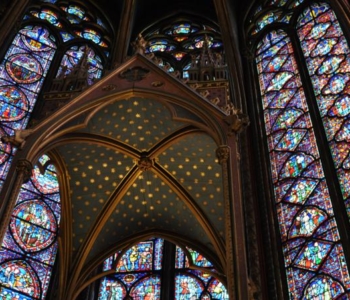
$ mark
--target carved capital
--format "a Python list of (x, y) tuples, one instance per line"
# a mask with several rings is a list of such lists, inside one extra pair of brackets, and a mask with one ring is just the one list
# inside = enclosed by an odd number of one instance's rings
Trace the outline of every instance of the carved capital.
[(230, 153), (230, 148), (228, 146), (224, 145), (223, 145), (216, 149), (216, 154), (219, 160), (220, 164), (226, 163), (228, 161)]
[(33, 166), (31, 162), (25, 159), (19, 159), (16, 167), (16, 171), (23, 176), (23, 181), (24, 183), (28, 182), (32, 174)]
[(5, 136), (1, 137), (1, 141), (4, 143), (10, 143), (11, 145), (20, 149), (22, 149), (28, 136), (33, 133), (33, 129), (24, 129), (22, 130), (15, 130), (15, 135), (11, 136)]
[(229, 135), (232, 135), (236, 133), (236, 134), (242, 132), (250, 123), (250, 121), (248, 115), (244, 114), (240, 109), (235, 108), (232, 104), (228, 104), (225, 108), (225, 112), (229, 115), (225, 117), (224, 120), (228, 125), (229, 127)]
[(139, 161), (138, 162), (138, 166), (140, 170), (145, 171), (146, 171), (153, 167), (154, 163), (154, 161), (150, 158), (145, 155), (142, 155)]

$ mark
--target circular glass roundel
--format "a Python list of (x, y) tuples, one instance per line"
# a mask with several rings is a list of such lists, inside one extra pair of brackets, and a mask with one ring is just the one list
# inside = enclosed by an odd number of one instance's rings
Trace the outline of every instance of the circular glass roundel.
[(51, 210), (42, 201), (36, 200), (32, 200), (23, 202), (14, 208), (13, 215), (10, 224), (10, 229), (15, 240), (22, 249), (29, 252), (35, 252), (46, 248), (52, 244), (55, 240), (57, 227), (56, 220)]
[(23, 92), (17, 88), (13, 86), (2, 86), (0, 89), (0, 121), (10, 122), (11, 121), (17, 121), (23, 118), (26, 114), (29, 108), (28, 100)]
[[(40, 283), (36, 274), (32, 267), (26, 262), (21, 260), (11, 260), (13, 261), (8, 261), (0, 265), (0, 282), (8, 288), (0, 288), (0, 295), (1, 299), (32, 299), (33, 296), (37, 300), (40, 296)], [(14, 291), (18, 291), (32, 297), (29, 298), (23, 295), (19, 298), (19, 294)]]
[(43, 72), (43, 70), (38, 60), (31, 55), (27, 54), (16, 54), (9, 57), (6, 63), (6, 69), (8, 73), (12, 79), (19, 83), (27, 83), (25, 84), (33, 83), (41, 79)]

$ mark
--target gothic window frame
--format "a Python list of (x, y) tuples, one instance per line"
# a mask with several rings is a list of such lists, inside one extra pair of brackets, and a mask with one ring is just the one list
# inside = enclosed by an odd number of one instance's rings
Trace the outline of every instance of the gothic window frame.
[[(212, 22), (192, 16), (180, 15), (158, 22), (149, 28), (141, 32), (141, 34), (147, 42), (146, 54), (152, 53), (162, 60), (160, 66), (166, 68), (169, 73), (176, 72), (180, 72), (182, 78), (188, 78), (186, 71), (193, 61), (192, 56), (200, 56), (206, 36), (209, 40), (209, 47), (213, 54), (219, 53), (223, 58), (224, 49), (220, 31), (218, 25)], [(163, 47), (152, 49), (158, 45), (163, 45)]]
[[(96, 24), (91, 24), (92, 31), (86, 31), (86, 22), (79, 25), (72, 25), (65, 19), (63, 10), (56, 6), (57, 3), (68, 3), (64, 1), (42, 1), (38, 0), (29, 5), (23, 16), (20, 29), (14, 35), (8, 47), (3, 47), (4, 55), (1, 81), (3, 86), (1, 100), (10, 111), (2, 113), (1, 136), (14, 135), (16, 130), (25, 129), (39, 96), (45, 90), (45, 84), (55, 77), (62, 62), (65, 53), (73, 47), (88, 47), (96, 54), (92, 59), (99, 55), (101, 68), (97, 70), (98, 78), (102, 76), (103, 68), (108, 61), (108, 56), (110, 49), (110, 36), (112, 31), (107, 22), (98, 17), (96, 12), (90, 13), (88, 8), (79, 3), (86, 10), (89, 20), (95, 19)], [(57, 173), (50, 157), (43, 155), (34, 169), (31, 179), (22, 186), (2, 245), (0, 259), (2, 268), (0, 268), (0, 294), (4, 297), (20, 297), (24, 299), (45, 299), (50, 283), (58, 249), (58, 242), (57, 238), (61, 213), (58, 182), (55, 190), (47, 188), (48, 172)], [(2, 156), (7, 156), (2, 160), (3, 167), (0, 188), (6, 177), (11, 159), (20, 145), (13, 146), (8, 139), (1, 142)], [(24, 119), (17, 111), (21, 109), (17, 104), (20, 99), (28, 97), (21, 91), (25, 86), (33, 96), (26, 107), (25, 122), (21, 125), (16, 125), (17, 119)], [(60, 32), (62, 28), (72, 28), (79, 31), (71, 38), (64, 39)], [(7, 115), (11, 115), (13, 126), (6, 120)], [(47, 34), (46, 43), (41, 40), (42, 33)], [(73, 63), (79, 63), (83, 55), (81, 53)], [(38, 215), (31, 217), (31, 223), (28, 218), (34, 214), (33, 208)], [(44, 54), (48, 52), (48, 56), (39, 55), (41, 50)], [(41, 160), (45, 157), (46, 162), (40, 165)], [(37, 37), (30, 35), (37, 30)], [(22, 67), (22, 73), (14, 71)], [(39, 222), (39, 215), (45, 219)], [(70, 1), (67, 5), (71, 5), (75, 1)], [(27, 238), (23, 239), (23, 231)], [(89, 85), (95, 80), (90, 79)], [(99, 40), (95, 38), (99, 33)], [(26, 35), (22, 32), (31, 32)], [(14, 112), (15, 116), (11, 112), (11, 108)]]
[[(297, 1), (263, 1), (252, 9), (252, 15), (246, 28), (247, 38), (252, 53), (256, 53), (258, 44), (269, 34), (282, 30), (289, 37), (292, 48), (292, 54), (295, 58), (298, 76), (304, 90), (309, 107), (306, 111), (310, 111), (312, 121), (314, 125), (316, 138), (317, 140), (323, 166), (325, 173), (326, 181), (332, 186), (330, 192), (334, 208), (334, 214), (337, 220), (338, 226), (345, 252), (348, 252), (347, 241), (344, 237), (344, 233), (350, 227), (345, 212), (345, 207), (344, 203), (339, 203), (339, 199), (342, 199), (340, 191), (339, 184), (335, 189), (332, 183), (335, 177), (333, 162), (328, 147), (324, 146), (325, 136), (323, 126), (318, 113), (313, 88), (301, 47), (298, 41), (297, 30), (297, 21), (305, 10), (313, 3), (318, 2), (327, 3), (332, 11), (337, 14), (334, 7), (337, 6), (331, 1), (323, 1), (307, 0), (301, 1), (291, 15), (289, 7)], [(275, 213), (276, 224), (279, 224), (282, 236), (280, 245), (284, 243), (283, 234), (283, 226), (287, 227), (286, 230), (291, 230), (293, 224), (287, 222), (287, 225), (281, 224), (277, 216), (277, 203), (289, 193), (285, 191), (279, 194), (272, 192), (273, 198), (277, 197), (273, 204)], [(263, 111), (267, 114), (265, 108), (270, 106), (266, 102), (262, 108), (263, 89), (260, 94), (259, 84), (262, 87), (262, 83), (257, 82), (258, 97), (259, 101), (258, 105), (260, 112), (259, 118), (264, 125)], [(266, 148), (267, 157), (278, 145), (270, 140), (268, 147), (266, 144), (268, 137), (263, 130), (263, 147)], [(264, 16), (268, 16), (271, 11), (278, 16), (274, 19), (267, 19), (265, 24), (259, 24)], [(255, 79), (260, 78), (262, 73), (258, 69), (258, 61), (253, 66)], [(268, 174), (274, 169), (276, 164), (270, 161), (271, 157), (267, 159)], [(282, 268), (286, 270), (285, 264), (292, 265), (282, 258), (281, 263)], [(276, 191), (276, 186), (271, 182), (271, 189)], [(293, 261), (297, 261), (298, 253), (293, 257)], [(289, 16), (288, 22), (285, 22), (284, 16)], [(317, 125), (321, 127), (323, 134), (317, 129)], [(314, 284), (309, 277), (310, 288)], [(350, 40), (343, 29), (344, 36)], [(252, 57), (256, 57), (257, 61), (258, 54), (253, 54)], [(342, 21), (339, 17), (337, 22), (341, 23)], [(269, 179), (276, 183), (276, 179)], [(283, 138), (277, 140), (281, 143)], [(306, 283), (303, 288), (307, 290)], [(304, 294), (304, 289), (299, 296)], [(345, 260), (350, 260), (347, 256)], [(349, 287), (345, 291), (349, 292)], [(270, 64), (266, 62), (266, 66)], [(300, 250), (299, 254), (303, 252)], [(284, 272), (282, 270), (282, 277)]]
[[(102, 272), (110, 274), (100, 279), (98, 298), (102, 300), (108, 299), (111, 294), (119, 292), (123, 300), (131, 299), (129, 297), (134, 297), (133, 290), (137, 289), (139, 284), (151, 277), (155, 277), (159, 280), (157, 290), (151, 292), (147, 287), (143, 289), (145, 299), (151, 299), (151, 293), (162, 297), (174, 297), (174, 299), (190, 299), (188, 297), (196, 295), (196, 299), (230, 299), (221, 275), (211, 262), (200, 252), (184, 245), (178, 245), (166, 239), (158, 238), (141, 239), (138, 243), (129, 244), (125, 249), (118, 251), (113, 255), (104, 260)], [(138, 246), (142, 248), (142, 244), (148, 245), (150, 242), (154, 245), (150, 262), (145, 263), (146, 269), (140, 264), (141, 258), (144, 253), (138, 250)], [(131, 259), (136, 265), (128, 270), (125, 266), (130, 264)], [(170, 291), (164, 286), (169, 285), (173, 287)], [(163, 281), (167, 277), (167, 282), (163, 286)], [(194, 288), (197, 283), (197, 290)], [(163, 293), (170, 293), (165, 296)], [(220, 296), (224, 298), (215, 298)], [(129, 261), (125, 260), (129, 257)]]

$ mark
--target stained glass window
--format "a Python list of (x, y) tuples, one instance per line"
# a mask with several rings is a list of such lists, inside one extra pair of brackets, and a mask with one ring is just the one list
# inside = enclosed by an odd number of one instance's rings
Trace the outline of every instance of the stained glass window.
[(168, 24), (159, 28), (151, 28), (148, 32), (142, 33), (147, 43), (146, 53), (152, 52), (161, 59), (164, 65), (170, 65), (167, 72), (179, 71), (183, 78), (188, 78), (188, 72), (184, 72), (186, 66), (188, 66), (191, 62), (191, 56), (198, 55), (202, 52), (203, 46), (206, 40), (208, 46), (215, 56), (215, 53), (222, 55), (223, 49), (223, 45), (219, 31), (213, 26), (205, 24), (199, 24), (192, 21), (186, 21), (186, 23), (183, 19), (177, 20), (170, 24)]
[[(30, 10), (31, 16), (44, 20), (53, 25), (61, 29), (59, 33), (62, 36), (63, 42), (76, 38), (83, 38), (93, 42), (101, 47), (108, 48), (110, 43), (102, 36), (107, 36), (108, 31), (107, 27), (100, 17), (95, 16), (92, 18), (87, 16), (87, 11), (82, 7), (78, 5), (59, 5), (54, 9), (49, 9), (45, 8), (39, 9), (36, 7)], [(90, 24), (99, 25), (101, 30), (96, 30), (88, 27)], [(65, 25), (67, 22), (73, 25), (76, 25), (73, 30)], [(25, 15), (24, 19), (26, 20), (31, 19), (29, 15)], [(50, 0), (50, 3), (54, 4), (57, 2)], [(59, 21), (64, 19), (64, 22)]]
[(298, 34), (309, 72), (317, 102), (331, 150), (349, 217), (350, 217), (350, 162), (349, 158), (350, 142), (350, 49), (334, 13), (330, 8), (328, 4), (322, 3), (314, 3), (304, 11), (298, 20)]
[[(279, 224), (290, 299), (332, 299), (346, 297), (350, 292), (350, 277), (337, 225), (342, 219), (336, 220), (333, 209), (333, 202), (338, 199), (331, 199), (322, 164), (328, 156), (320, 156), (308, 105), (315, 99), (319, 109), (316, 113), (321, 115), (338, 176), (339, 184), (349, 213), (349, 177), (347, 164), (349, 151), (348, 124), (350, 80), (350, 53), (348, 45), (334, 13), (328, 4), (309, 0), (310, 5), (301, 12), (292, 10), (308, 1), (277, 1), (269, 4), (282, 7), (281, 14), (290, 21), (293, 13), (299, 13), (295, 27), (300, 44), (292, 44), (290, 37), (281, 29), (263, 29), (266, 25), (258, 28), (267, 32), (257, 45), (256, 59), (270, 160), (272, 181), (274, 188), (277, 216)], [(297, 47), (302, 48), (310, 81), (302, 80), (299, 71), (304, 65), (296, 60), (294, 53)], [(307, 96), (303, 87), (310, 82), (315, 93)], [(281, 20), (271, 20), (271, 24)], [(253, 37), (257, 30), (251, 32)]]
[(39, 161), (34, 168), (33, 174), (29, 182), (23, 185), (17, 199), (10, 223), (0, 250), (0, 295), (1, 299), (44, 299), (47, 291), (57, 250), (57, 234), (61, 212), (59, 191), (56, 170), (49, 157), (45, 155), (39, 159)]
[[(46, 28), (35, 26), (28, 26), (19, 31), (0, 66), (0, 135), (14, 135), (14, 130), (24, 129), (27, 125), (30, 114), (32, 111), (55, 52), (56, 50), (56, 44), (54, 39)], [(1, 142), (0, 147), (0, 181), (2, 182), (6, 177), (12, 156), (15, 150), (11, 145)]]
[[(72, 40), (79, 38), (69, 26), (66, 18), (70, 17), (80, 19), (78, 23), (87, 22), (96, 17), (93, 12), (86, 17), (84, 9), (73, 5), (67, 6), (63, 11), (57, 5), (55, 9), (56, 0), (42, 0), (50, 4), (50, 8), (29, 7), (24, 19), (28, 25), (19, 30), (0, 65), (0, 136), (15, 135), (15, 130), (25, 129), (53, 59), (63, 60), (59, 72), (64, 68), (65, 72), (69, 72), (84, 59), (87, 59), (89, 85), (102, 76), (102, 57), (104, 52), (108, 53), (108, 45), (102, 37), (95, 49), (86, 45), (72, 46)], [(0, 299), (45, 299), (48, 288), (57, 250), (57, 235), (60, 219), (60, 201), (56, 170), (49, 157), (44, 155), (39, 160), (33, 171), (30, 181), (23, 185), (13, 211), (9, 226), (0, 249)], [(0, 190), (7, 175), (15, 149), (11, 144), (0, 141)], [(84, 28), (82, 37), (86, 42), (90, 41), (94, 42), (92, 35), (107, 37), (107, 31), (106, 26), (98, 32), (92, 32)], [(70, 47), (62, 57), (57, 56), (55, 49), (59, 46), (64, 49), (66, 41), (71, 41)], [(97, 55), (95, 50), (103, 46), (102, 56)], [(40, 24), (46, 23), (48, 27), (35, 25), (40, 18)], [(80, 25), (76, 25), (73, 30), (79, 30)], [(56, 69), (49, 72), (57, 72)]]
[(312, 126), (303, 88), (289, 37), (281, 30), (269, 32), (259, 44), (256, 59), (258, 68), (259, 78), (270, 157), (273, 182), (275, 193), (277, 215), (279, 222), (290, 295), (294, 298), (311, 297), (311, 287), (307, 288), (306, 283), (315, 281), (320, 286), (323, 281), (333, 283), (331, 293), (336, 296), (345, 295), (350, 289), (350, 280), (329, 194)]
[(47, 21), (53, 25), (58, 27), (61, 28), (62, 26), (62, 25), (58, 20), (58, 15), (54, 12), (48, 9), (43, 9), (40, 12), (36, 11), (31, 11), (31, 14), (36, 17)]
[[(215, 276), (216, 271), (211, 262), (200, 253), (186, 246), (186, 250), (189, 254), (189, 258), (180, 247), (176, 246), (175, 269), (176, 267), (175, 280), (175, 300), (190, 299), (223, 299), (228, 300), (229, 296), (225, 287)], [(199, 270), (195, 268), (199, 266)]]
[[(223, 283), (216, 277), (217, 273), (213, 265), (200, 253), (186, 246), (185, 250), (173, 244), (158, 238), (155, 238), (132, 246), (124, 252), (119, 252), (104, 261), (103, 270), (106, 271), (115, 268), (115, 274), (103, 278), (100, 285), (99, 300), (115, 299), (126, 300), (130, 296), (134, 299), (160, 299), (161, 292), (162, 281), (167, 281), (174, 286), (174, 293), (175, 299), (217, 299), (228, 300), (229, 298), (227, 291)], [(175, 260), (174, 266), (167, 266), (167, 269), (174, 267), (173, 272), (161, 272), (165, 263)], [(163, 255), (164, 243), (176, 250)], [(171, 258), (173, 254), (169, 253), (175, 253), (175, 258)], [(171, 299), (164, 294), (165, 298)]]
[(137, 244), (126, 250), (124, 254), (118, 253), (104, 262), (104, 270), (109, 270), (113, 266), (115, 266), (116, 273), (112, 276), (103, 278), (100, 286), (99, 297), (100, 300), (109, 299), (115, 294), (121, 297), (116, 299), (127, 299), (126, 296), (133, 296), (142, 295), (142, 299), (153, 299), (150, 297), (157, 297), (154, 299), (159, 299), (161, 281), (160, 277), (163, 257), (163, 245), (164, 241), (161, 239), (152, 239)]
[(102, 74), (103, 67), (101, 58), (97, 55), (95, 53), (93, 49), (87, 46), (73, 46), (66, 52), (62, 60), (57, 76), (62, 76), (63, 71), (65, 75), (67, 75), (74, 70), (74, 66), (78, 65), (82, 60), (86, 59), (88, 67), (88, 83), (89, 85), (93, 84), (95, 80), (101, 78)]

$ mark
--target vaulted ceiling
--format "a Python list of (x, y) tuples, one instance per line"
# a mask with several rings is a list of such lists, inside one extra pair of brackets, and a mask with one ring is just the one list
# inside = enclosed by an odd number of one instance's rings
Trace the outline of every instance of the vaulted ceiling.
[(67, 241), (61, 250), (77, 264), (76, 272), (100, 263), (128, 239), (153, 235), (167, 237), (173, 240), (202, 250), (221, 270), (225, 264), (225, 212), (222, 169), (216, 154), (218, 147), (226, 143), (225, 138), (228, 126), (224, 121), (226, 114), (218, 107), (144, 56), (136, 55), (38, 125), (32, 139), (32, 149), (54, 153), (61, 163), (60, 169), (66, 176), (60, 176), (62, 185), (62, 200), (63, 214), (61, 238)]

